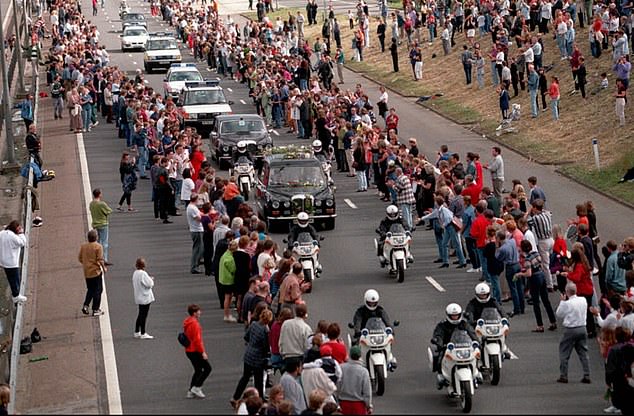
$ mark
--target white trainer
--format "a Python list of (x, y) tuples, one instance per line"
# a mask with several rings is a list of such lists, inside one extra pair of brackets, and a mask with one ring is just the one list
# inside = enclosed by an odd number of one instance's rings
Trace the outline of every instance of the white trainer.
[(134, 332), (134, 338), (139, 338), (141, 337), (141, 333), (139, 332)]
[(478, 271), (478, 270), (471, 267), (472, 268), (467, 269), (466, 272), (469, 273), (473, 273)]
[(621, 410), (612, 405), (607, 408), (604, 409), (603, 412), (609, 414), (621, 414)]
[(233, 316), (225, 316), (224, 318), (224, 322), (230, 323), (234, 323), (237, 322), (236, 318)]
[(17, 303), (23, 303), (27, 301), (27, 297), (22, 295), (17, 295), (19, 296), (13, 297), (13, 300), (14, 304)]
[(202, 391), (200, 387), (193, 387), (189, 390), (197, 397), (200, 398), (204, 398), (206, 397), (204, 393)]
[(140, 339), (154, 339), (154, 337), (149, 334), (145, 333), (140, 335)]
[(194, 393), (190, 390), (188, 390), (186, 394), (186, 398), (191, 399), (195, 397)]

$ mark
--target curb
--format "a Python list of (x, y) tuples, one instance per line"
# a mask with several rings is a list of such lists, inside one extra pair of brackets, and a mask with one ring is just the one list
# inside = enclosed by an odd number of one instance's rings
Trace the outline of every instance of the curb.
[(611, 195), (606, 192), (599, 189), (592, 185), (581, 182), (569, 174), (562, 171), (556, 167), (555, 172), (577, 183), (586, 187), (595, 192), (600, 194), (605, 197), (613, 201), (621, 204), (629, 208), (634, 209), (634, 204), (628, 202), (617, 198)]

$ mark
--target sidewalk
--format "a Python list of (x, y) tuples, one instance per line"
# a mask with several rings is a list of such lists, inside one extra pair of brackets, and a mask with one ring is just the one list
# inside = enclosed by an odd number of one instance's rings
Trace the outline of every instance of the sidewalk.
[[(33, 345), (33, 353), (20, 357), (16, 409), (20, 413), (104, 413), (107, 409), (107, 403), (100, 403), (101, 389), (105, 389), (99, 334), (99, 321), (81, 314), (81, 306), (85, 290), (82, 268), (77, 259), (80, 244), (84, 242), (86, 230), (86, 216), (82, 194), (82, 179), (80, 170), (76, 136), (68, 131), (68, 118), (53, 120), (52, 99), (40, 98), (39, 132), (43, 143), (43, 156), (45, 168), (56, 170), (56, 178), (52, 181), (39, 184), (40, 207), (44, 225), (40, 228), (34, 228), (31, 237), (31, 258), (29, 269), (28, 303), (25, 315), (25, 337), (29, 334), (33, 327), (37, 327), (42, 336), (42, 342)], [(46, 360), (29, 363), (29, 358), (47, 356)], [(42, 90), (47, 89), (42, 83)]]

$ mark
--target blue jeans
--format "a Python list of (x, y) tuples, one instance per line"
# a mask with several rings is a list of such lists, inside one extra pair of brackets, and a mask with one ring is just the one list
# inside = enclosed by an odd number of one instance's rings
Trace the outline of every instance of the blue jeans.
[(146, 172), (146, 168), (148, 160), (148, 151), (146, 147), (138, 147), (139, 157), (137, 166), (140, 172), (142, 178), (147, 176)]
[(556, 39), (557, 43), (560, 53), (560, 57), (566, 57), (567, 55), (565, 37), (565, 35), (557, 35)]
[(20, 295), (20, 268), (16, 267), (17, 268), (4, 268), (5, 273), (11, 290), (12, 296), (16, 297)]
[(532, 116), (537, 117), (538, 115), (537, 99), (537, 95), (538, 91), (536, 90), (529, 90), (530, 95), (531, 111)]
[(463, 64), (463, 67), (466, 79), (466, 84), (469, 85), (471, 84), (472, 80), (472, 64), (466, 65)]
[(82, 114), (81, 112), (82, 119), (83, 129), (86, 130), (90, 127), (91, 121), (90, 123), (92, 113), (91, 106), (82, 106)]
[(307, 90), (308, 88), (308, 83), (306, 79), (300, 79), (299, 82), (299, 87), (302, 92)]
[(439, 225), (437, 219), (432, 219), (432, 224), (434, 231), (435, 242), (436, 242), (438, 250), (438, 257), (442, 259), (442, 245), (443, 237), (444, 233), (442, 227), (441, 229)]
[(103, 249), (103, 250), (104, 259), (107, 263), (109, 259), (108, 254), (109, 242), (108, 244), (109, 236), (109, 229), (108, 225), (101, 227), (97, 227), (96, 229), (98, 233), (98, 242), (102, 245)]
[(505, 265), (505, 276), (510, 290), (513, 303), (513, 312), (516, 314), (520, 313), (524, 313), (525, 306), (524, 299), (524, 287), (522, 278), (519, 278), (514, 281), (513, 276), (521, 271), (519, 264), (515, 263), (514, 265)]
[(487, 276), (486, 281), (489, 285), (491, 288), (492, 294), (498, 303), (501, 303), (501, 290), (499, 282), (499, 275), (494, 275), (487, 273)]
[(497, 62), (493, 61), (490, 63), (491, 67), (491, 76), (493, 85), (496, 86), (499, 84), (498, 71), (497, 73), (496, 63)]
[(550, 104), (553, 120), (557, 121), (559, 119), (559, 115), (558, 106), (559, 99), (551, 99)]
[(367, 190), (368, 185), (367, 184), (367, 178), (364, 170), (358, 170), (357, 169), (356, 174), (358, 181), (358, 190)]
[(433, 42), (434, 39), (436, 35), (436, 31), (435, 24), (431, 24), (428, 26), (429, 34), (429, 42)]
[(412, 215), (412, 204), (406, 203), (402, 204), (400, 204), (399, 207), (400, 208), (402, 213), (402, 217), (404, 221), (404, 225), (407, 231), (408, 230), (412, 230), (413, 226)]
[(298, 137), (300, 138), (304, 138), (304, 131), (303, 124), (301, 120), (296, 120), (297, 125), (297, 129)]
[(444, 264), (448, 264), (449, 260), (448, 251), (449, 251), (448, 246), (449, 242), (451, 241), (456, 251), (460, 266), (466, 264), (465, 258), (462, 250), (462, 246), (460, 241), (459, 234), (454, 226), (450, 223), (445, 229), (442, 242), (441, 249), (441, 258)]

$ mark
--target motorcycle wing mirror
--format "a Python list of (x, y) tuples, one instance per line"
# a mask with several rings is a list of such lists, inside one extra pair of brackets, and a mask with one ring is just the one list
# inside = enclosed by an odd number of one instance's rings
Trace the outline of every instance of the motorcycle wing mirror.
[(354, 329), (354, 324), (352, 323), (348, 323), (348, 328), (353, 329)]
[(288, 240), (286, 239), (281, 240), (284, 241), (282, 242), (288, 244)]
[(234, 105), (234, 101), (230, 100), (227, 102), (229, 105)]
[(321, 235), (319, 238), (319, 241), (323, 241), (324, 239), (323, 235), (322, 237)]
[(398, 327), (400, 325), (400, 321), (396, 320), (393, 322), (393, 326), (396, 327)]

